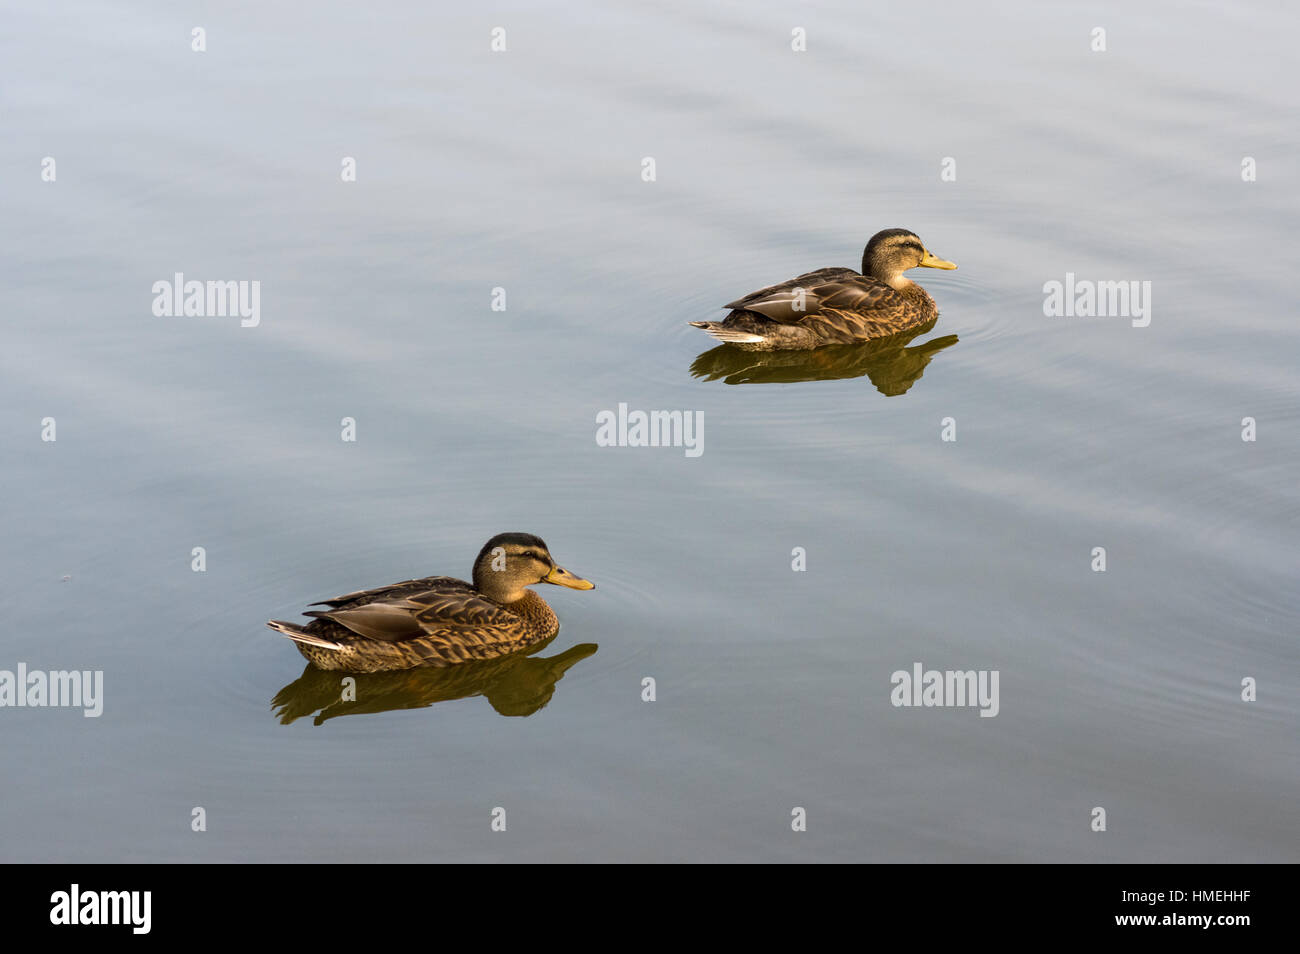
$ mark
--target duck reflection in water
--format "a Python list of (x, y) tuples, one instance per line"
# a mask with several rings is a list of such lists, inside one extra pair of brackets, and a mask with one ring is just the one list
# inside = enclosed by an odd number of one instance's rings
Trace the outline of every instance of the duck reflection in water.
[(909, 342), (935, 327), (936, 320), (932, 320), (925, 325), (891, 336), (856, 344), (825, 346), (809, 351), (743, 351), (725, 344), (698, 355), (690, 369), (692, 376), (709, 380), (724, 380), (726, 384), (781, 383), (847, 379), (867, 375), (879, 392), (889, 397), (906, 393), (923, 372), (934, 355), (959, 341), (957, 335), (946, 335), (909, 348)]
[[(320, 670), (309, 664), (298, 679), (281, 689), (271, 702), (282, 725), (313, 714), (315, 726), (338, 716), (427, 707), (436, 703), (482, 695), (502, 716), (528, 716), (548, 705), (557, 684), (570, 667), (598, 651), (595, 644), (579, 644), (560, 654), (544, 658), (534, 656), (553, 641), (554, 637), (528, 650), (504, 657), (443, 668), (426, 668), (359, 674)], [(345, 692), (345, 677), (355, 680), (354, 691)]]

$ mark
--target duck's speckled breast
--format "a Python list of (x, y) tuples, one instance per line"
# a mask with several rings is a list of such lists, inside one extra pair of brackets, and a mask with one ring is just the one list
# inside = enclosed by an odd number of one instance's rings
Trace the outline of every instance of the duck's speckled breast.
[(522, 637), (519, 642), (519, 649), (555, 635), (558, 631), (559, 625), (557, 616), (545, 601), (535, 592), (528, 590), (524, 598), (505, 607), (520, 616), (522, 621)]
[(934, 300), (924, 288), (914, 282), (900, 290), (907, 303), (904, 317), (907, 328), (927, 322), (937, 316), (937, 306)]

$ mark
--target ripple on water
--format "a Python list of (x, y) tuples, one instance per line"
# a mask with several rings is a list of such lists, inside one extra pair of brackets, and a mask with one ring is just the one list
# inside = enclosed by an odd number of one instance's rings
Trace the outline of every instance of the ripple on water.
[(1289, 447), (1283, 458), (1257, 465), (1245, 458), (1246, 451), (1226, 447), (1220, 466), (1207, 466), (1195, 483), (1185, 488), (1189, 518), (1183, 523), (1190, 540), (1192, 572), (1181, 583), (1189, 597), (1213, 607), (1214, 618), (1225, 633), (1247, 626), (1289, 636), (1300, 621), (1300, 593), (1293, 584), (1297, 562), (1294, 543), (1300, 535), (1300, 498), (1293, 479), (1300, 462), (1300, 453)]

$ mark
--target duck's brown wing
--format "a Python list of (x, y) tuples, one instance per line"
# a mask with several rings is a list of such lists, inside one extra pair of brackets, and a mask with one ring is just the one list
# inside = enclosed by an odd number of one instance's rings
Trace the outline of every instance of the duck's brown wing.
[[(462, 581), (446, 578), (446, 582), (431, 588), (370, 600), (364, 603), (354, 602), (342, 608), (309, 612), (304, 615), (331, 620), (366, 638), (384, 642), (398, 642), (419, 637), (440, 636), (450, 637), (480, 635), (519, 625), (519, 617), (505, 608), (487, 599)], [(376, 591), (363, 591), (367, 598)]]
[(338, 608), (350, 604), (360, 604), (421, 591), (446, 584), (455, 584), (472, 589), (467, 582), (448, 577), (430, 577), (409, 580), (370, 589), (356, 591), (310, 604), (314, 606), (323, 605)]
[(759, 289), (723, 306), (730, 309), (748, 309), (752, 303), (761, 301), (788, 291), (801, 287), (806, 288), (856, 278), (862, 278), (860, 274), (849, 268), (840, 268), (828, 267), (809, 272), (784, 282)]
[(756, 293), (732, 305), (735, 309), (756, 313), (776, 322), (812, 326), (828, 320), (837, 326), (858, 316), (876, 320), (898, 319), (906, 312), (908, 305), (905, 297), (884, 282), (845, 270), (823, 270), (840, 272), (828, 279), (813, 280), (821, 273), (813, 273), (775, 287), (773, 291), (760, 295)]

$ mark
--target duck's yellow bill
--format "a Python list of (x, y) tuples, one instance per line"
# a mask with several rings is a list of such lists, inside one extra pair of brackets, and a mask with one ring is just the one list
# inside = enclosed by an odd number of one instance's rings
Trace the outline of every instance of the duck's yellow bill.
[(577, 576), (560, 567), (556, 566), (552, 568), (544, 579), (545, 582), (580, 590), (589, 590), (594, 588), (596, 584)]
[(935, 256), (927, 250), (920, 264), (921, 267), (929, 267), (950, 270), (959, 268), (955, 263), (940, 259)]

